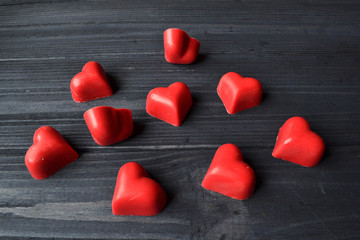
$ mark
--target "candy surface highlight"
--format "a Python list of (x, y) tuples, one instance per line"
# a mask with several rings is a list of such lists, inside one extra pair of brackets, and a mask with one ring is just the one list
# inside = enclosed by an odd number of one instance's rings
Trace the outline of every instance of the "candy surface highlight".
[(95, 62), (89, 62), (84, 65), (82, 72), (75, 75), (72, 79), (70, 85), (71, 92), (73, 100), (77, 102), (85, 102), (93, 100), (110, 96), (114, 93), (113, 92), (107, 79), (107, 77), (105, 72), (99, 63)]
[(200, 46), (200, 42), (194, 38), (190, 37), (186, 32), (180, 29), (174, 28), (169, 28), (164, 33), (164, 44), (165, 58), (167, 62), (177, 64), (188, 64), (193, 63), (197, 59), (199, 51)]
[(189, 89), (186, 84), (181, 82), (177, 82), (172, 84), (168, 87), (159, 87), (151, 90), (147, 96), (146, 105), (146, 110), (148, 114), (154, 117), (169, 123), (175, 126), (180, 126), (192, 105), (192, 97)]
[(225, 107), (227, 112), (230, 114), (234, 114), (239, 112), (256, 106), (261, 103), (262, 95), (262, 86), (260, 82), (256, 79), (252, 78), (244, 77), (234, 72), (229, 72), (222, 76), (219, 83), (217, 88), (217, 92)]
[(240, 200), (248, 199), (253, 193), (255, 188), (256, 182), (255, 174), (252, 168), (248, 164), (243, 161), (243, 156), (239, 148), (233, 144), (224, 144), (218, 148), (213, 159), (209, 168), (203, 180), (202, 185), (205, 189), (219, 193), (235, 199)]
[(274, 149), (272, 155), (276, 158), (284, 160), (307, 167), (313, 167), (317, 165), (321, 160), (325, 150), (325, 144), (323, 140), (319, 135), (314, 132), (310, 130), (310, 126), (304, 118), (300, 117), (292, 117), (286, 121), (280, 129), (278, 135)]
[(115, 143), (120, 142), (130, 137), (133, 131), (133, 123), (132, 114), (129, 109), (116, 109), (112, 107), (104, 106), (99, 107), (91, 108), (84, 113), (84, 118), (90, 132), (95, 142), (100, 145), (110, 145)]
[(112, 202), (112, 210), (114, 215), (128, 215), (151, 216), (158, 214), (165, 208), (167, 199), (165, 191), (162, 188), (157, 182), (150, 178), (148, 174), (142, 166), (135, 162), (130, 162), (123, 165), (119, 170), (114, 194)]
[(77, 152), (73, 149), (57, 130), (49, 126), (44, 126), (37, 129), (33, 137), (33, 144), (28, 150), (25, 157), (25, 163), (32, 177), (39, 180), (47, 178), (55, 173), (70, 163), (76, 160), (79, 156)]

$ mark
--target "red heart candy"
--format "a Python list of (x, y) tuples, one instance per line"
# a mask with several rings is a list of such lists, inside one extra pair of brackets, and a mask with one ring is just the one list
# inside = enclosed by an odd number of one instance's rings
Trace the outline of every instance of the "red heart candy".
[(253, 170), (248, 164), (243, 161), (243, 157), (241, 152), (239, 148), (233, 144), (225, 144), (220, 146), (216, 152), (211, 164), (203, 180), (202, 185), (205, 189), (219, 193), (235, 199), (242, 200), (249, 198), (252, 194), (255, 188), (256, 179), (255, 174)]
[(95, 107), (88, 110), (84, 113), (84, 118), (90, 132), (95, 142), (100, 145), (110, 145), (124, 140), (131, 136), (133, 129), (133, 123), (132, 114), (129, 109), (116, 109), (111, 107), (103, 106)]
[(164, 33), (164, 42), (165, 58), (167, 62), (177, 64), (189, 64), (195, 61), (198, 56), (200, 46), (200, 42), (194, 38), (190, 37), (186, 32), (180, 29), (174, 28), (169, 28)]
[(304, 118), (300, 117), (293, 117), (288, 119), (280, 129), (278, 135), (274, 149), (272, 155), (276, 158), (288, 161), (307, 167), (312, 167), (317, 165), (320, 161), (323, 155), (325, 150), (325, 146), (324, 142), (321, 137), (317, 134), (310, 130), (310, 127), (308, 123)]
[(79, 156), (76, 152), (61, 135), (57, 130), (49, 126), (43, 126), (36, 130), (33, 139), (33, 144), (28, 150), (25, 157), (25, 163), (32, 177), (39, 180), (47, 178), (55, 173), (61, 169), (68, 164), (76, 160)]
[(224, 105), (226, 109), (229, 114), (234, 114), (241, 111), (251, 108), (260, 104), (262, 97), (262, 88), (261, 83), (257, 80), (253, 78), (245, 78), (234, 72), (227, 73), (221, 78), (217, 88), (217, 92)]
[(96, 62), (87, 62), (84, 66), (81, 72), (74, 76), (71, 81), (70, 86), (71, 91), (73, 100), (77, 102), (85, 102), (93, 100), (110, 96), (114, 93), (112, 90), (107, 79), (106, 74), (100, 64)]
[(135, 162), (130, 162), (123, 165), (118, 172), (117, 180), (112, 202), (112, 210), (114, 215), (128, 215), (151, 216), (158, 214), (163, 210), (166, 204), (166, 193), (158, 183), (149, 177), (149, 176), (142, 166)]
[(148, 114), (154, 117), (169, 123), (175, 126), (180, 126), (185, 117), (189, 110), (192, 104), (192, 99), (190, 91), (186, 84), (181, 82), (177, 82), (172, 84), (168, 87), (161, 87), (153, 89), (148, 93), (146, 104), (146, 110)]

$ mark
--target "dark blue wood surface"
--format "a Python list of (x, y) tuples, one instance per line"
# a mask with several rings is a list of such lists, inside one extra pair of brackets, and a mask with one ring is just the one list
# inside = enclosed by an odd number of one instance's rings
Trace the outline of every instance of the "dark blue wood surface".
[[(121, 1), (18, 1), (2, 0), (0, 4), (0, 239), (222, 239), (348, 239), (360, 239), (360, 129), (360, 2), (355, 0), (341, 1)], [(169, 203), (162, 213), (153, 217), (112, 216), (111, 202), (118, 170), (125, 162), (137, 161), (164, 187), (169, 197)], [(200, 184), (216, 150), (220, 145), (229, 142), (238, 145), (257, 176), (256, 193), (248, 201), (238, 201), (204, 190)], [(303, 116), (308, 120), (313, 130), (324, 138), (327, 148), (323, 161), (316, 168), (306, 168), (273, 158), (271, 154), (279, 127), (291, 116)], [(24, 164), (24, 155), (31, 144), (34, 131), (42, 125), (50, 125), (59, 130), (81, 155), (79, 159), (43, 182), (32, 179)], [(129, 140), (103, 148), (93, 142), (82, 116), (87, 109), (102, 105), (132, 109), (136, 130)], [(194, 99), (194, 105), (182, 126), (177, 128), (148, 116), (145, 111), (146, 94), (154, 87), (165, 86), (177, 81), (188, 84)], [(264, 90), (264, 99), (261, 105), (234, 115), (228, 115), (216, 93), (216, 86), (221, 76), (229, 70), (261, 80)], [(73, 102), (69, 89), (70, 80), (87, 61), (98, 61), (108, 74), (116, 92), (112, 97), (81, 104)], [(201, 42), (200, 57), (195, 64), (182, 66), (169, 64), (164, 60), (162, 34), (169, 27), (180, 27)]]

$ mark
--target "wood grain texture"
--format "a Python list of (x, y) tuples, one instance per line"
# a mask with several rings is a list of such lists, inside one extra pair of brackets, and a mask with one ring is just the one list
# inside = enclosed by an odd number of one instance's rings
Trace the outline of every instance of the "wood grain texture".
[[(0, 7), (0, 239), (252, 239), (360, 239), (360, 207), (360, 129), (360, 2), (355, 0), (301, 1), (103, 1), (18, 1), (2, 0)], [(128, 161), (137, 161), (165, 188), (170, 201), (162, 213), (153, 217), (112, 216), (111, 201), (118, 169)], [(228, 142), (237, 144), (257, 175), (257, 188), (253, 197), (245, 201), (238, 201), (202, 189), (200, 184), (218, 146)], [(315, 168), (305, 168), (273, 158), (271, 154), (279, 127), (289, 118), (296, 115), (307, 118), (313, 130), (324, 138), (327, 148), (323, 162)], [(59, 130), (81, 155), (79, 159), (43, 182), (32, 179), (24, 164), (24, 155), (31, 144), (34, 131), (42, 125), (50, 125)], [(127, 141), (106, 147), (97, 146), (91, 138), (82, 116), (87, 109), (102, 105), (132, 109), (136, 131)], [(173, 127), (149, 116), (145, 111), (146, 94), (154, 87), (165, 86), (177, 81), (188, 84), (194, 99), (194, 105), (181, 127)], [(230, 70), (259, 79), (264, 87), (264, 99), (261, 105), (235, 115), (228, 115), (216, 93), (216, 87), (221, 76)], [(87, 61), (97, 61), (104, 67), (116, 92), (114, 96), (82, 104), (73, 102), (69, 89), (70, 80)], [(201, 42), (199, 59), (193, 64), (184, 66), (168, 64), (163, 57), (162, 32), (169, 27), (182, 28)]]

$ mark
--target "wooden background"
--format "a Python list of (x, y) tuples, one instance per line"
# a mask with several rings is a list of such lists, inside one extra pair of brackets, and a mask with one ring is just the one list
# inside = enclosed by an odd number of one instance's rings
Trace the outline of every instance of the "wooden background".
[[(307, 239), (360, 239), (360, 130), (360, 2), (356, 0), (302, 1), (142, 1), (23, 1), (1, 0), (0, 8), (0, 239), (40, 238), (45, 239)], [(112, 216), (111, 202), (118, 170), (125, 162), (137, 161), (163, 186), (168, 195), (169, 203), (162, 213), (154, 217)], [(257, 176), (257, 190), (249, 200), (239, 201), (204, 190), (200, 184), (216, 150), (220, 145), (228, 142), (238, 145)], [(324, 138), (327, 148), (322, 164), (314, 168), (306, 168), (273, 158), (271, 154), (279, 127), (291, 116), (303, 116), (308, 120), (313, 130)], [(39, 181), (32, 179), (24, 164), (24, 155), (32, 143), (33, 132), (43, 124), (57, 128), (81, 155), (79, 159), (46, 180)], [(107, 147), (99, 146), (92, 140), (82, 116), (87, 109), (102, 105), (132, 109), (135, 126), (134, 135), (126, 141)], [(146, 94), (153, 88), (167, 85), (180, 80), (188, 85), (194, 98), (194, 105), (182, 126), (177, 128), (149, 116), (145, 111)], [(259, 79), (264, 87), (264, 99), (261, 105), (234, 115), (228, 115), (216, 93), (216, 87), (221, 76), (230, 70)], [(72, 101), (69, 85), (71, 79), (87, 61), (97, 61), (104, 67), (116, 92), (112, 97), (80, 104)], [(200, 58), (193, 65), (173, 65), (166, 62), (163, 55), (162, 31), (171, 27), (182, 28), (201, 42)]]

